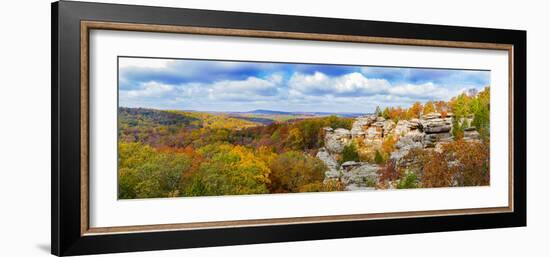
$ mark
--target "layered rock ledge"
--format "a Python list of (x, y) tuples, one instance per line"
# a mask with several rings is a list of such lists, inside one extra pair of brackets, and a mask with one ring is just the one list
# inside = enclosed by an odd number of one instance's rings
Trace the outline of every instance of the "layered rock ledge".
[[(359, 150), (368, 153), (380, 150), (385, 139), (390, 137), (395, 140), (395, 150), (388, 156), (396, 165), (405, 166), (411, 164), (404, 158), (412, 149), (432, 149), (438, 152), (444, 144), (453, 141), (453, 113), (443, 115), (435, 112), (423, 115), (419, 119), (401, 120), (397, 122), (372, 115), (357, 117), (353, 123), (350, 130), (342, 128), (333, 129), (329, 127), (324, 128), (325, 135), (324, 140), (324, 147), (318, 151), (317, 157), (324, 162), (328, 169), (325, 173), (325, 182), (332, 180), (337, 180), (348, 190), (372, 190), (379, 181), (379, 171), (384, 167), (374, 163), (354, 161), (338, 162), (346, 146), (353, 144), (361, 145)], [(479, 134), (475, 128), (469, 127), (464, 130), (464, 140), (479, 140)], [(471, 120), (467, 117), (460, 120), (460, 123), (466, 122), (470, 124)]]

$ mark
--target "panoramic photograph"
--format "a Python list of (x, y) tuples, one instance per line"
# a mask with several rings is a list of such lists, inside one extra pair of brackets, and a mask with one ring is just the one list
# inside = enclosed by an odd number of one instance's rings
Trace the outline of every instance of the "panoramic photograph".
[(129, 199), (345, 191), (389, 190), (484, 186), (490, 186), (490, 71), (431, 68), (366, 66), (338, 64), (315, 64), (130, 57), (118, 57), (118, 199)]

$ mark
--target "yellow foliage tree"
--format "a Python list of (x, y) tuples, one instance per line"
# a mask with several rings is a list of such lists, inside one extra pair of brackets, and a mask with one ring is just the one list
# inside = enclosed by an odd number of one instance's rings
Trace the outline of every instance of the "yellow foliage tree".
[(435, 107), (432, 101), (428, 101), (425, 105), (424, 107), (423, 114), (428, 114), (436, 111), (435, 108)]

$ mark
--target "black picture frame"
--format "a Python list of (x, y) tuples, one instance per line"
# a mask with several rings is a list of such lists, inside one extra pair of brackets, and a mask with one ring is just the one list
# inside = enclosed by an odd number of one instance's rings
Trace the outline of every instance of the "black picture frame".
[[(59, 256), (200, 247), (343, 238), (448, 231), (526, 226), (526, 31), (388, 22), (280, 15), (157, 7), (63, 1), (52, 3), (52, 64), (51, 88), (52, 92), (52, 132), (51, 193), (52, 197), (51, 216), (51, 253)], [(81, 235), (81, 190), (80, 158), (81, 141), (80, 54), (81, 20), (184, 26), (309, 33), (431, 40), (475, 42), (505, 44), (513, 44), (513, 104), (513, 191), (514, 211), (505, 213), (495, 213), (370, 220), (224, 228), (86, 235)]]

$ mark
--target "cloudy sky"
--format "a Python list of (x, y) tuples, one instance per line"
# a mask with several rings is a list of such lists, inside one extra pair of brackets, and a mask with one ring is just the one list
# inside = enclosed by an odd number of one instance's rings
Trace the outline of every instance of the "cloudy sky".
[(119, 57), (119, 105), (126, 107), (141, 107), (163, 109), (209, 111), (246, 111), (258, 109), (266, 109), (284, 111), (354, 112), (363, 113), (373, 112), (376, 106), (396, 106), (407, 107), (416, 101), (425, 102), (429, 100), (447, 100), (465, 90), (473, 88), (480, 89), (490, 84), (490, 71), (484, 71), (358, 66), (247, 62), (137, 58)]

